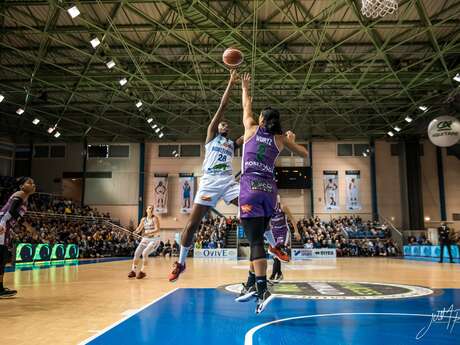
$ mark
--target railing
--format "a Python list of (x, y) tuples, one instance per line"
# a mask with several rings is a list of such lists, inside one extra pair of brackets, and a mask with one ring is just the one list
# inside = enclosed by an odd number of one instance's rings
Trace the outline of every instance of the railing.
[(388, 224), (391, 231), (391, 237), (395, 245), (400, 251), (402, 253), (404, 241), (402, 232), (398, 230), (394, 224), (388, 219), (384, 216), (380, 214), (380, 218), (384, 221), (380, 223), (386, 223)]
[(93, 221), (108, 221), (120, 224), (120, 223), (119, 219), (107, 218), (107, 217), (85, 216), (77, 215), (73, 214), (57, 213), (40, 212), (28, 211), (26, 214), (26, 216), (36, 217), (61, 218), (72, 220)]

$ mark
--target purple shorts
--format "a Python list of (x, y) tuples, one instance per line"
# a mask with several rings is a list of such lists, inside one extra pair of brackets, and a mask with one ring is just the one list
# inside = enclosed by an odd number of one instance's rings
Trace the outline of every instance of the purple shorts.
[(242, 175), (240, 181), (239, 207), (240, 213), (240, 218), (271, 217), (274, 213), (277, 200), (277, 189), (276, 182), (272, 179), (268, 179), (252, 175)]

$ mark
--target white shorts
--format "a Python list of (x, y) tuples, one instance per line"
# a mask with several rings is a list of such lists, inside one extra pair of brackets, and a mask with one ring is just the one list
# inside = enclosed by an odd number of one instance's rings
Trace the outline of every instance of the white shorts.
[(215, 207), (219, 200), (222, 199), (224, 200), (226, 204), (230, 204), (234, 199), (238, 198), (240, 188), (233, 175), (209, 175), (205, 174), (201, 179), (199, 187), (196, 195), (194, 201), (195, 203), (206, 206)]

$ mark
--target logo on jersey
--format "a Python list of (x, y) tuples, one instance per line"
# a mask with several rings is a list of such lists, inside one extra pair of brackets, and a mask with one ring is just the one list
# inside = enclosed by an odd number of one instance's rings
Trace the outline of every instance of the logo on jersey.
[(201, 200), (206, 201), (211, 201), (212, 199), (212, 197), (208, 195), (203, 195), (202, 197), (201, 195)]
[(241, 205), (241, 209), (243, 213), (248, 213), (252, 211), (253, 207), (252, 205), (246, 204), (245, 205)]
[(218, 164), (212, 167), (211, 170), (226, 170), (228, 168), (228, 164), (222, 163), (220, 164)]

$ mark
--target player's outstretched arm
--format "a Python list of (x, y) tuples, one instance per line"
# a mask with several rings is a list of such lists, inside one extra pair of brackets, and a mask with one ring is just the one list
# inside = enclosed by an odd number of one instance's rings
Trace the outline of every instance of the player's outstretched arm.
[(253, 117), (252, 108), (252, 99), (249, 92), (251, 77), (249, 73), (244, 73), (242, 80), (242, 95), (243, 117), (243, 123), (245, 130), (250, 130), (257, 125)]
[(237, 81), (238, 75), (236, 70), (230, 70), (230, 78), (226, 89), (222, 97), (220, 105), (217, 111), (211, 121), (208, 127), (207, 131), (207, 135), (205, 144), (211, 141), (215, 136), (218, 130), (218, 125), (221, 121), (223, 117), (226, 108), (229, 102), (230, 95), (232, 87)]
[(307, 158), (308, 156), (308, 151), (304, 146), (300, 145), (295, 142), (296, 137), (294, 133), (291, 131), (287, 131), (285, 136), (283, 136), (284, 145), (292, 152), (302, 157)]
[(144, 224), (145, 218), (142, 218), (138, 226), (134, 232), (136, 234), (138, 234), (143, 231), (144, 227)]

